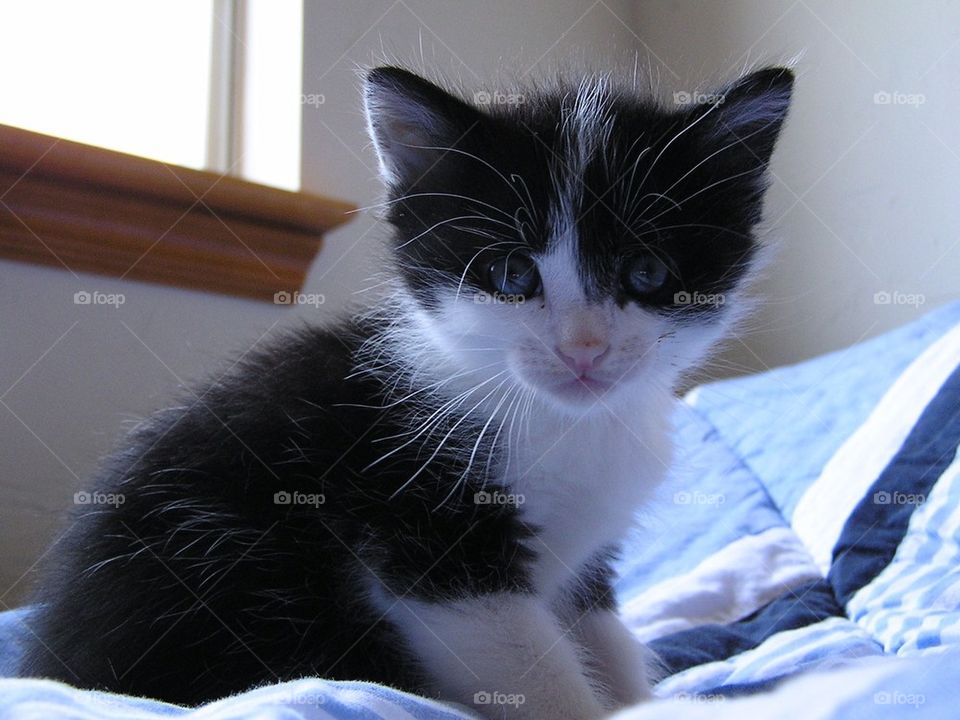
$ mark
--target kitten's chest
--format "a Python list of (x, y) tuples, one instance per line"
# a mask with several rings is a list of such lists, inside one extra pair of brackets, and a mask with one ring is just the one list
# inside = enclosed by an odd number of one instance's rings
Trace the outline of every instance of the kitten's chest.
[(541, 592), (552, 594), (582, 569), (583, 565), (604, 548), (619, 543), (632, 525), (636, 511), (646, 500), (665, 474), (670, 462), (671, 451), (667, 423), (651, 424), (633, 422), (634, 427), (614, 418), (603, 418), (594, 422), (582, 421), (574, 426), (546, 426), (526, 438), (523, 446), (515, 449), (518, 461), (509, 468), (503, 481), (521, 502), (518, 506), (520, 517), (535, 533), (528, 544), (537, 557), (533, 570), (533, 583)]

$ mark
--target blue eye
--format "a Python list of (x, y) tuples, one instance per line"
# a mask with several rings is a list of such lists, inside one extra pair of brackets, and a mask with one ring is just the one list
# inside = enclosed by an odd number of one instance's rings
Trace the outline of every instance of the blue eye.
[(518, 298), (528, 298), (537, 295), (540, 291), (541, 280), (536, 265), (529, 256), (519, 253), (512, 253), (495, 260), (488, 268), (488, 282), (494, 291), (501, 294)]
[(646, 254), (632, 259), (624, 266), (622, 281), (625, 291), (634, 296), (644, 296), (652, 294), (664, 286), (667, 280), (669, 269), (665, 263), (652, 255)]

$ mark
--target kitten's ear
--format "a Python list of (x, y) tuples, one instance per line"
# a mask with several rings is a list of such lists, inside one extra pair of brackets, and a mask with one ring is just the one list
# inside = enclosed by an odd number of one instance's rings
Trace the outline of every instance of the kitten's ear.
[(406, 70), (393, 67), (378, 67), (368, 72), (365, 79), (364, 96), (368, 129), (378, 156), (381, 176), (388, 186), (393, 187), (414, 184), (435, 165), (444, 154), (444, 149), (453, 147), (482, 117), (478, 111), (435, 85)]
[(769, 161), (790, 105), (794, 76), (790, 69), (778, 67), (771, 67), (754, 72), (741, 78), (716, 95), (717, 107), (707, 109), (704, 119), (717, 140), (727, 145), (733, 142), (742, 163), (752, 163), (765, 168)]

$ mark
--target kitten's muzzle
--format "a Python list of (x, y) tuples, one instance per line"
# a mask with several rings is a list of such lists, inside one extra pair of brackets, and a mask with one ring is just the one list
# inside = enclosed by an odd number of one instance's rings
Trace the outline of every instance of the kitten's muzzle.
[(555, 353), (578, 378), (584, 377), (599, 367), (610, 352), (610, 346), (608, 342), (597, 339), (572, 343), (563, 343), (557, 346)]

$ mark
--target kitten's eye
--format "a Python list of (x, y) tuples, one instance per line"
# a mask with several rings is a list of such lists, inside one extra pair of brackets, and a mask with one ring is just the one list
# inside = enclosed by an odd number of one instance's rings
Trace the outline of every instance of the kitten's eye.
[(630, 294), (636, 296), (646, 296), (658, 290), (665, 284), (669, 271), (665, 263), (652, 255), (646, 254), (630, 260), (624, 267), (622, 280), (625, 290)]
[(526, 298), (532, 297), (538, 294), (540, 290), (540, 277), (534, 262), (529, 256), (519, 253), (512, 253), (498, 259), (491, 264), (488, 270), (488, 280), (491, 286), (495, 291), (504, 295)]

